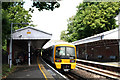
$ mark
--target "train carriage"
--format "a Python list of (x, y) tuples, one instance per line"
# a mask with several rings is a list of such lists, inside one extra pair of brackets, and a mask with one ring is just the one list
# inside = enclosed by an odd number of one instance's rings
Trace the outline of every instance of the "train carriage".
[(49, 61), (53, 64), (54, 64), (57, 69), (61, 69), (65, 71), (68, 71), (72, 69), (75, 69), (76, 65), (76, 60), (77, 56), (76, 55), (76, 47), (74, 45), (67, 43), (68, 44), (64, 43), (58, 43), (60, 44), (56, 44), (51, 46), (43, 51), (43, 58), (48, 60)]

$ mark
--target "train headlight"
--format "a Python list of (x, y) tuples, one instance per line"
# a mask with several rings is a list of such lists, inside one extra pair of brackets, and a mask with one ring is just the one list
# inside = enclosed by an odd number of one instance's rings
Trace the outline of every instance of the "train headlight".
[(55, 62), (61, 62), (61, 60), (55, 60)]
[(70, 60), (71, 63), (74, 63), (76, 61), (74, 60)]

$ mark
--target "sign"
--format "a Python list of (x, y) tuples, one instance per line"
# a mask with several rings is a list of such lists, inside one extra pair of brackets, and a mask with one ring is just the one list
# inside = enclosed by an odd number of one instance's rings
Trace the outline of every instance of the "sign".
[(27, 32), (27, 34), (31, 34), (31, 32)]

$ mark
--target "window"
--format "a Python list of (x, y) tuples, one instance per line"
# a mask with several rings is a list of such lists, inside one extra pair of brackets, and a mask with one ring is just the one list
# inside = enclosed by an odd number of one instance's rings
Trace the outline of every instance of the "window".
[(116, 59), (116, 56), (110, 56), (110, 59)]
[(56, 57), (65, 56), (65, 47), (56, 47)]
[(102, 59), (103, 56), (102, 55), (98, 55), (98, 58), (101, 59)]
[(62, 46), (60, 47), (56, 47), (56, 58), (60, 58), (65, 57), (70, 58), (71, 57), (75, 58), (75, 51), (74, 47), (68, 47)]
[(66, 47), (66, 55), (69, 56), (75, 56), (75, 49), (72, 47)]

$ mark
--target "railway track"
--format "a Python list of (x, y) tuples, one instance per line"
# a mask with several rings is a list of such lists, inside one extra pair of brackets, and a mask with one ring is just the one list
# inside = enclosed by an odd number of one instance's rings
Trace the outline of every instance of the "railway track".
[(71, 71), (70, 72), (66, 72), (59, 70), (57, 70), (53, 64), (49, 64), (51, 63), (47, 61), (43, 61), (46, 62), (48, 64), (57, 71), (61, 74), (68, 78), (68, 79), (65, 80), (85, 80), (87, 79), (83, 78), (79, 75), (78, 75)]
[(81, 62), (83, 61), (79, 62), (81, 61), (77, 62), (76, 66), (77, 64), (77, 68), (89, 71), (93, 73), (95, 73), (109, 78), (118, 80), (119, 78), (120, 80), (120, 76), (119, 69), (120, 71), (119, 67), (117, 68), (116, 66), (116, 68), (111, 66), (107, 66), (103, 65), (105, 66), (98, 64), (91, 63), (85, 62)]
[(68, 72), (61, 72), (61, 71), (59, 72), (66, 76), (69, 80), (88, 80), (82, 77), (78, 74), (76, 74), (73, 72), (72, 71)]
[(78, 75), (71, 72), (69, 73), (65, 73), (65, 77), (66, 76), (71, 80), (87, 80), (83, 78)]
[[(97, 65), (96, 67), (88, 64), (88, 63), (81, 64), (80, 62), (78, 63), (77, 61), (76, 66), (79, 70), (80, 69), (87, 71), (91, 73), (97, 74), (98, 75), (107, 77), (107, 79), (106, 80), (110, 79), (111, 80), (120, 80), (120, 73), (117, 72), (119, 71), (115, 72), (117, 70), (109, 70), (111, 68), (107, 67), (108, 70), (107, 70), (101, 69), (104, 67), (100, 67), (100, 65)], [(75, 71), (73, 70), (69, 72), (59, 71), (58, 69), (58, 73), (59, 72), (65, 76), (70, 80), (88, 80), (86, 79), (90, 77), (87, 77), (87, 78), (80, 76), (82, 75), (75, 73), (77, 72), (73, 72)], [(56, 68), (52, 65), (50, 65), (54, 68)], [(98, 66), (101, 68), (97, 68), (97, 66)], [(85, 74), (83, 73), (82, 73), (80, 74)], [(85, 76), (87, 76), (86, 74)], [(88, 65), (85, 65), (86, 64)]]

